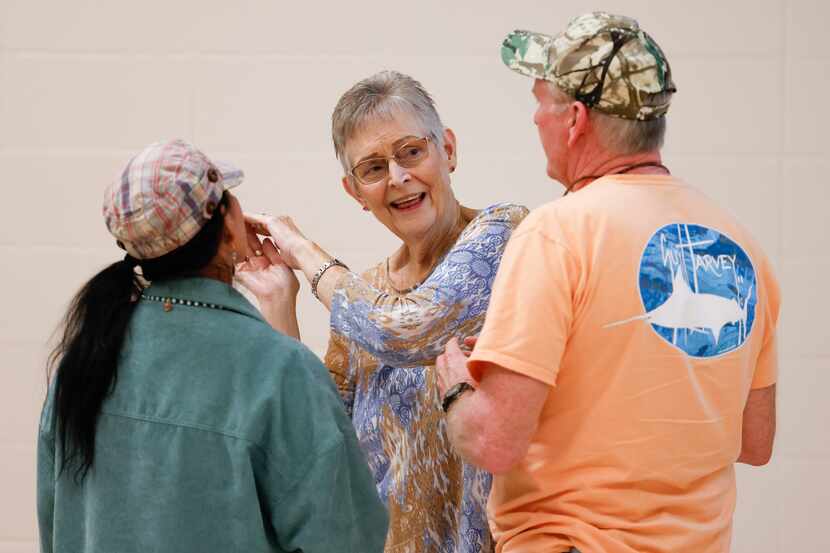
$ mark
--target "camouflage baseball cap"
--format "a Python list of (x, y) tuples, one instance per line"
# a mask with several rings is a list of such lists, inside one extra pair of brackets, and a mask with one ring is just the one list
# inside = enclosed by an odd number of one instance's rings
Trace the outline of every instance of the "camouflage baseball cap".
[[(508, 67), (524, 75), (553, 82), (563, 91), (591, 108), (616, 117), (635, 120), (650, 120), (664, 116), (668, 110), (672, 93), (676, 92), (668, 61), (657, 43), (640, 28), (636, 20), (603, 12), (592, 12), (575, 18), (568, 25), (565, 31), (554, 37), (534, 32), (519, 30), (510, 33), (504, 41), (501, 50), (502, 59)], [(669, 92), (657, 103), (651, 95)]]

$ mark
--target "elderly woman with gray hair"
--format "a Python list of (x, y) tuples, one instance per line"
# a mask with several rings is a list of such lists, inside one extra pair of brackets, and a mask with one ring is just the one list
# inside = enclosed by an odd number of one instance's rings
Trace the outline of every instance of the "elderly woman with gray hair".
[[(325, 362), (339, 389), (366, 454), (379, 494), (389, 508), (390, 524), (386, 552), (480, 552), (493, 550), (485, 509), (491, 483), (490, 475), (464, 463), (449, 445), (443, 410), (466, 390), (456, 390), (452, 397), (439, 397), (434, 364), (450, 337), (476, 335), (482, 326), (495, 274), (508, 238), (528, 211), (523, 207), (501, 203), (478, 211), (458, 204), (449, 179), (458, 164), (454, 131), (444, 127), (428, 92), (412, 77), (386, 70), (357, 83), (341, 97), (331, 118), (335, 151), (344, 168), (343, 188), (355, 201), (402, 241), (399, 249), (359, 276), (302, 234), (290, 218), (250, 215), (247, 220), (258, 233), (272, 237), (283, 260), (310, 280), (313, 294), (331, 310), (331, 336)], [(265, 284), (256, 293), (270, 323), (279, 329), (293, 326), (293, 304), (273, 300)]]

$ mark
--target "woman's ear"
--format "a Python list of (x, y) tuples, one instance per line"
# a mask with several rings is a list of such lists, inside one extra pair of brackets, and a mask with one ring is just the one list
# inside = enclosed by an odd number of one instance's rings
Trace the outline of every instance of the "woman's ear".
[(445, 128), (443, 134), (443, 140), (444, 142), (443, 147), (444, 153), (447, 157), (450, 169), (450, 172), (454, 171), (457, 166), (458, 161), (457, 158), (457, 146), (456, 137), (451, 128)]
[(369, 210), (364, 200), (357, 189), (354, 184), (354, 179), (348, 175), (343, 175), (341, 182), (342, 186), (345, 192), (355, 200), (363, 209), (367, 211)]

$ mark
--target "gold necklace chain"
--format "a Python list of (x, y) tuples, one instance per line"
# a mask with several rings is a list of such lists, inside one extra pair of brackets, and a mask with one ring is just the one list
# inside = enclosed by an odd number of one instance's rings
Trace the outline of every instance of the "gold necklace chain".
[(432, 266), (425, 277), (416, 283), (412, 286), (403, 290), (396, 288), (391, 278), (390, 266), (389, 257), (386, 257), (386, 278), (388, 286), (395, 292), (400, 295), (404, 295), (412, 292), (418, 289), (429, 276), (437, 264), (437, 262)]

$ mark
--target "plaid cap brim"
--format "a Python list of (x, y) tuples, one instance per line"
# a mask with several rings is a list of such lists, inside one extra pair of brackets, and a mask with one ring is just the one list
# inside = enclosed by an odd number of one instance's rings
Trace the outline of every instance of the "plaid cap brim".
[(554, 38), (548, 35), (525, 30), (514, 30), (504, 40), (501, 47), (501, 57), (504, 65), (522, 75), (537, 79), (550, 80), (551, 71), (550, 62), (550, 48)]
[(244, 179), (244, 172), (229, 162), (223, 161), (216, 161), (212, 163), (221, 175), (222, 183), (224, 190), (228, 190), (236, 187), (241, 184)]

